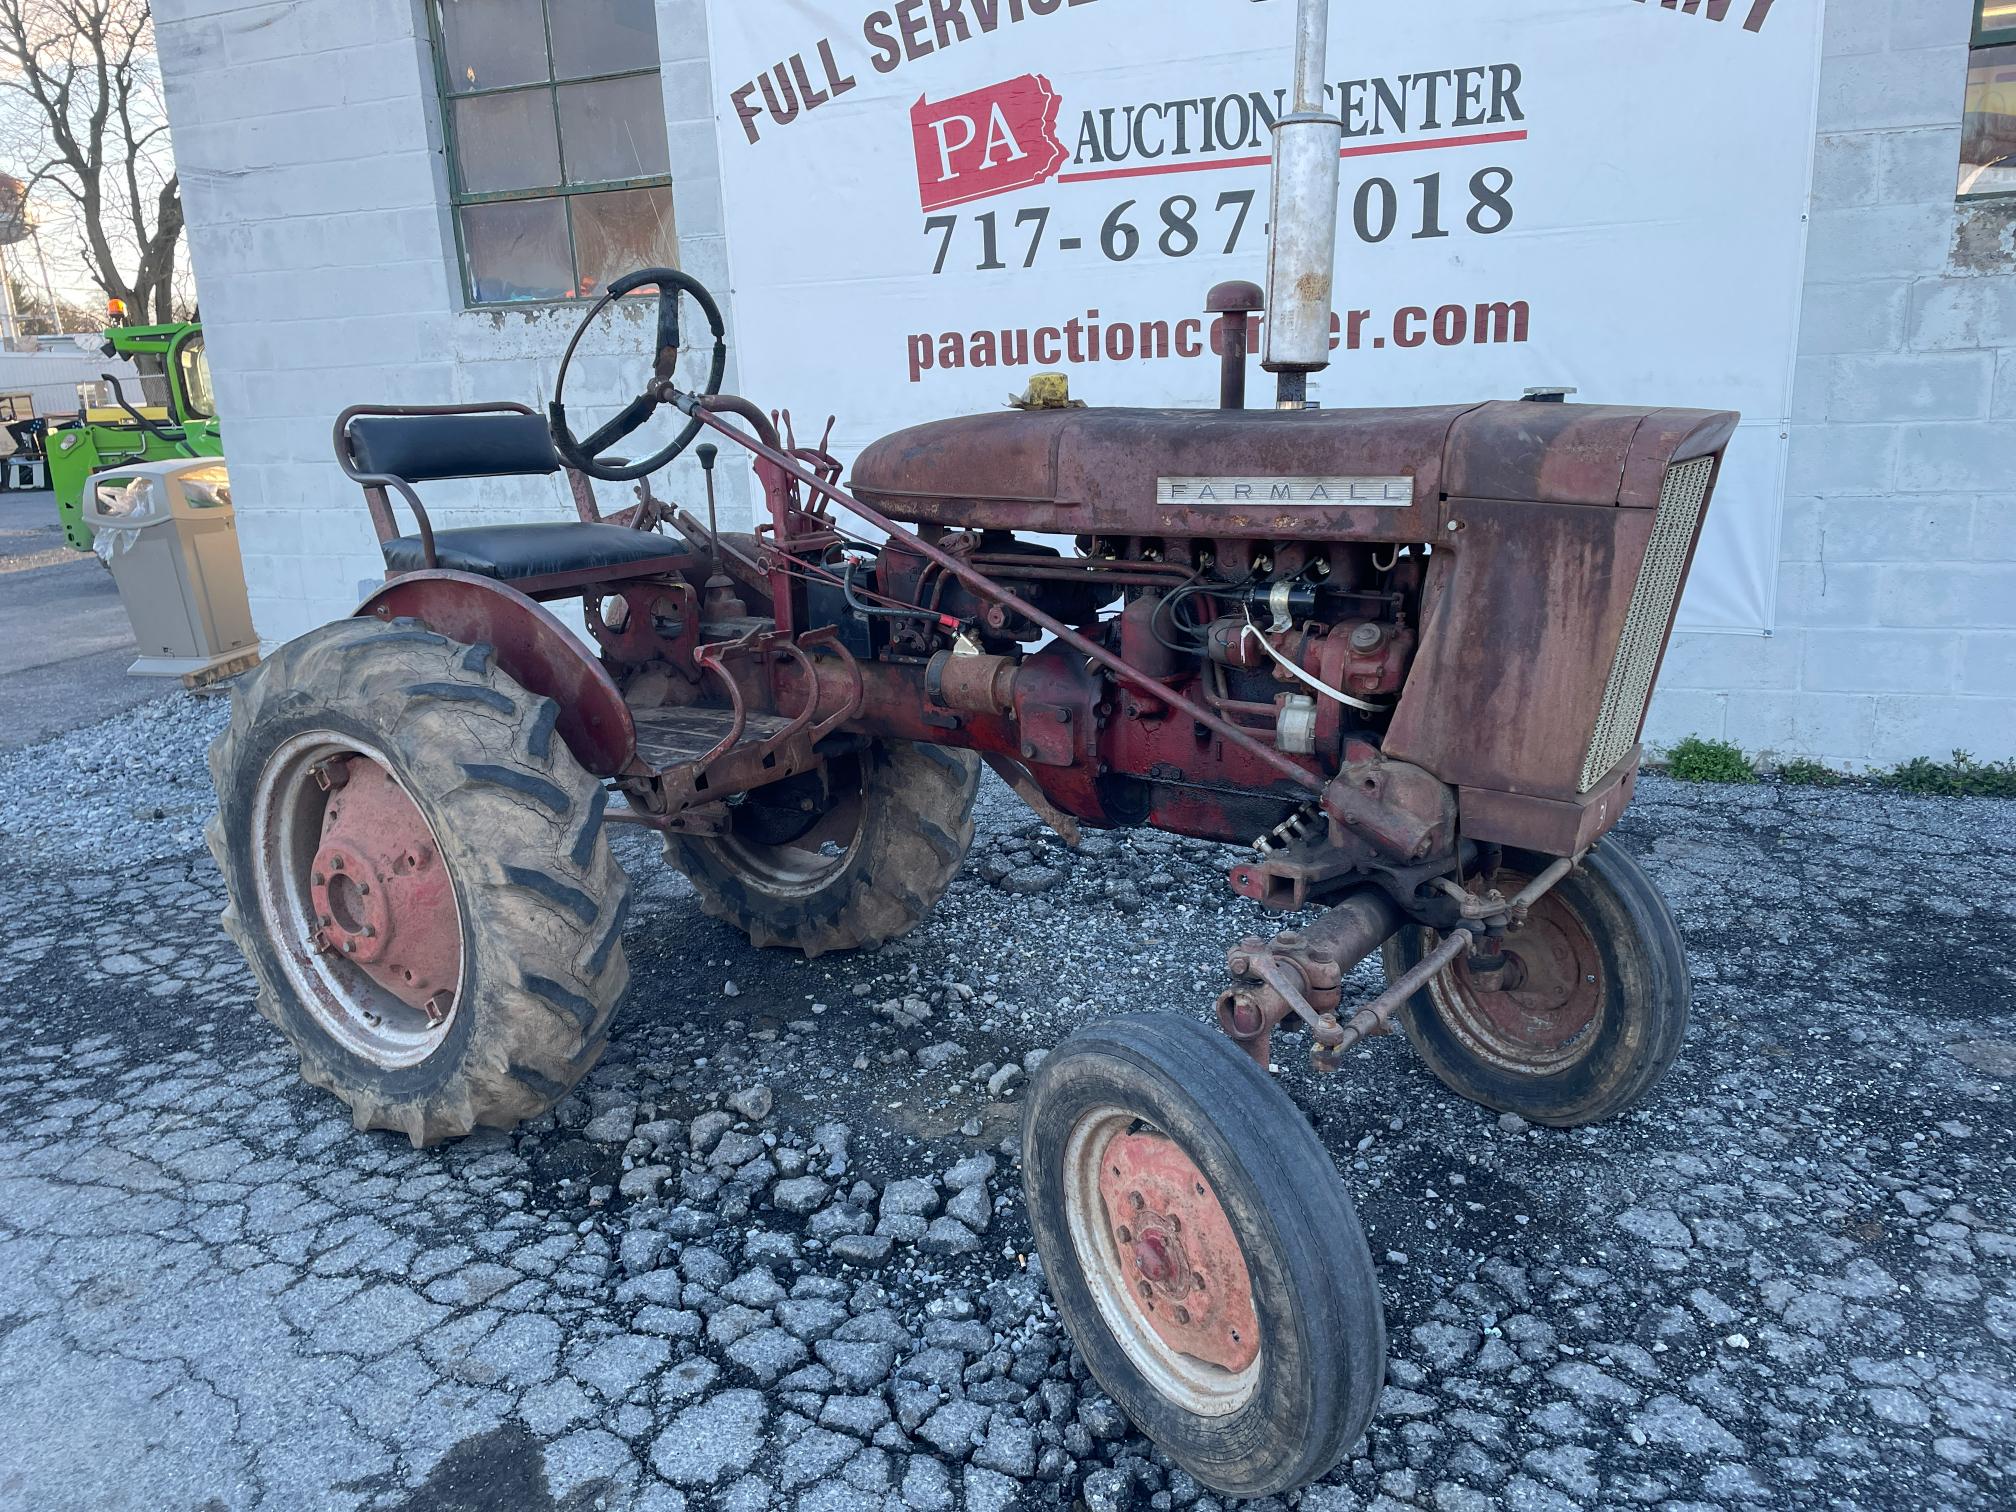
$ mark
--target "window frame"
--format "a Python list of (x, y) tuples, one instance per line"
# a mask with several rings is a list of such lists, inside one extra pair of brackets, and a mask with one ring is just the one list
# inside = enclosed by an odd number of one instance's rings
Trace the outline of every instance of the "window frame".
[[(578, 307), (585, 302), (579, 292), (580, 256), (571, 204), (563, 206), (563, 220), (568, 244), (569, 272), (578, 292), (572, 297), (531, 300), (485, 301), (476, 296), (461, 211), (468, 207), (499, 203), (561, 199), (642, 189), (675, 187), (671, 173), (577, 184), (567, 183), (566, 145), (559, 111), (558, 90), (567, 87), (649, 77), (662, 80), (662, 57), (643, 67), (565, 79), (553, 78), (555, 71), (550, 0), (538, 0), (548, 77), (542, 81), (454, 91), (449, 80), (440, 0), (424, 0), (448, 177), (449, 207), (464, 308), (487, 310), (539, 309), (557, 306)], [(470, 193), (463, 186), (456, 125), (457, 103), (463, 100), (536, 92), (544, 95), (554, 123), (559, 182), (557, 186)]]
[(1970, 48), (2016, 44), (2016, 15), (2008, 23), (1992, 27), (1988, 25), (1985, 13), (1990, 0), (1976, 0), (1973, 7), (1974, 17), (1971, 32)]

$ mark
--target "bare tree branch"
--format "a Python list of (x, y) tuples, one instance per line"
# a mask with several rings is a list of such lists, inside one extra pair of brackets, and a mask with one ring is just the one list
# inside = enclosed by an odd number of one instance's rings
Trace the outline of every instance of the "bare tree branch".
[(123, 300), (135, 321), (153, 323), (173, 320), (184, 217), (163, 112), (149, 0), (0, 0), (0, 154), (13, 161), (40, 164), (23, 177), (32, 200), (53, 208), (93, 279), (108, 297)]

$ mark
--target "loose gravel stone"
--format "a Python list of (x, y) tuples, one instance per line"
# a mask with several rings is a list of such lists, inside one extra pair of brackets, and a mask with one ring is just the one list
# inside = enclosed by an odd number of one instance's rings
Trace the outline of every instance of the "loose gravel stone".
[[(24, 1506), (116, 1505), (141, 1483), (161, 1507), (268, 1505), (448, 1505), (466, 1465), (502, 1468), (580, 1508), (1132, 1507), (1226, 1509), (1150, 1447), (1096, 1387), (1056, 1323), (1023, 1214), (1011, 1097), (1071, 1027), (1109, 1012), (1209, 1003), (1229, 940), (1278, 927), (1222, 885), (1231, 850), (1165, 836), (1097, 835), (1099, 859), (1070, 857), (989, 782), (975, 862), (1058, 874), (1050, 893), (1023, 903), (968, 870), (925, 926), (882, 951), (804, 961), (735, 945), (640, 834), (613, 837), (633, 876), (632, 1001), (584, 1084), (545, 1119), (430, 1151), (355, 1130), (252, 1011), (245, 968), (203, 920), (222, 905), (198, 836), (204, 715), (139, 725), (186, 750), (134, 752), (137, 772), (188, 774), (190, 813), (133, 824), (115, 846), (42, 844), (101, 819), (89, 785), (0, 756), (0, 1188), (0, 1285), (10, 1332), (0, 1367), (0, 1480)], [(1646, 777), (1623, 834), (1666, 888), (1690, 940), (1698, 1024), (1672, 1077), (1636, 1115), (1581, 1131), (1506, 1128), (1427, 1081), (1398, 1039), (1369, 1047), (1331, 1079), (1286, 1061), (1277, 1082), (1311, 1117), (1362, 1208), (1389, 1306), (1389, 1391), (1357, 1456), (1298, 1501), (1305, 1512), (1446, 1508), (1995, 1507), (2016, 1469), (2016, 1118), (1984, 1043), (2016, 1016), (1992, 900), (2016, 866), (2016, 806), (1768, 788), (1702, 791)], [(1346, 983), (1353, 1002), (1379, 990), (1376, 963)]]
[(890, 1182), (881, 1193), (879, 1210), (882, 1216), (929, 1216), (938, 1210), (940, 1201), (936, 1188), (930, 1181), (912, 1177)]
[(918, 1250), (927, 1255), (938, 1256), (955, 1256), (972, 1253), (979, 1248), (979, 1239), (971, 1230), (952, 1217), (942, 1217), (932, 1222), (917, 1243)]
[(737, 1116), (753, 1123), (759, 1123), (768, 1118), (774, 1105), (774, 1096), (767, 1086), (758, 1085), (737, 1092), (728, 1098), (728, 1106)]
[(951, 1458), (964, 1459), (969, 1455), (991, 1416), (989, 1409), (982, 1405), (965, 1401), (953, 1401), (936, 1410), (919, 1427), (917, 1435)]
[(826, 1183), (817, 1177), (801, 1176), (778, 1182), (772, 1192), (772, 1204), (783, 1212), (801, 1215), (809, 1214), (824, 1204), (830, 1191)]
[(838, 1259), (851, 1264), (871, 1267), (880, 1266), (888, 1260), (895, 1244), (889, 1237), (849, 1234), (833, 1240), (831, 1251)]
[(1020, 1064), (1011, 1064), (996, 1069), (987, 1079), (986, 1084), (989, 1096), (997, 1100), (1003, 1098), (1022, 1085), (1026, 1078)]
[(1136, 1505), (1132, 1478), (1119, 1470), (1101, 1469), (1087, 1476), (1081, 1489), (1083, 1503), (1088, 1512), (1132, 1512)]
[(945, 1185), (951, 1191), (962, 1192), (970, 1188), (986, 1185), (996, 1173), (998, 1164), (993, 1156), (982, 1154), (969, 1157), (957, 1163), (945, 1173)]
[(597, 1142), (620, 1145), (630, 1140), (635, 1124), (635, 1107), (627, 1104), (614, 1107), (597, 1115), (582, 1130), (583, 1137)]
[(955, 1221), (967, 1229), (976, 1233), (984, 1233), (990, 1225), (992, 1217), (992, 1204), (984, 1184), (957, 1190), (946, 1205), (946, 1221)]
[(655, 1201), (664, 1187), (677, 1174), (672, 1167), (655, 1165), (635, 1168), (625, 1173), (618, 1184), (618, 1189), (622, 1196), (633, 1201)]

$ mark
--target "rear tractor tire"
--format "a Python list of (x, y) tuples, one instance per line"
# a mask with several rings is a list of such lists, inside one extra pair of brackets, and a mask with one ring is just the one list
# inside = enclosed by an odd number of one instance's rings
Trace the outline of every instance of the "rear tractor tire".
[[(1401, 1022), (1420, 1059), (1445, 1086), (1470, 1100), (1543, 1126), (1573, 1128), (1619, 1116), (1647, 1098), (1677, 1058), (1690, 1019), (1691, 983), (1683, 940), (1666, 901), (1636, 859), (1614, 839), (1607, 839), (1532, 908), (1526, 926), (1505, 939), (1510, 973), (1496, 990), (1483, 990), (1460, 958), (1418, 991), (1400, 1011)], [(1435, 948), (1434, 932), (1407, 928), (1385, 945), (1384, 964), (1389, 979), (1397, 979)], [(1509, 849), (1493, 884), (1509, 897), (1547, 866), (1551, 857)]]
[(1231, 1497), (1264, 1497), (1306, 1485), (1328, 1472), (1361, 1439), (1377, 1407), (1386, 1368), (1381, 1290), (1361, 1226), (1330, 1158), (1288, 1095), (1222, 1033), (1174, 1013), (1131, 1015), (1076, 1032), (1039, 1066), (1022, 1114), (1023, 1176), (1027, 1208), (1053, 1298), (1092, 1375), (1135, 1424), (1201, 1483)]
[(299, 1052), (303, 1076), (347, 1103), (358, 1128), (402, 1131), (417, 1147), (465, 1135), (479, 1125), (507, 1128), (550, 1109), (596, 1061), (629, 978), (621, 938), (629, 888), (603, 833), (604, 792), (556, 734), (557, 704), (528, 692), (495, 665), (490, 646), (460, 646), (412, 621), (356, 620), (332, 623), (289, 644), (242, 680), (230, 723), (209, 754), (221, 806), (206, 835), (229, 894), (222, 922), (258, 978), (258, 1007)]
[(960, 870), (972, 842), (980, 766), (974, 753), (894, 740), (878, 740), (830, 765), (830, 787), (822, 801), (799, 796), (790, 784), (759, 791), (730, 807), (730, 831), (719, 837), (667, 836), (666, 858), (692, 881), (706, 914), (734, 925), (759, 947), (790, 947), (813, 959), (828, 952), (877, 946), (906, 934), (926, 918)]

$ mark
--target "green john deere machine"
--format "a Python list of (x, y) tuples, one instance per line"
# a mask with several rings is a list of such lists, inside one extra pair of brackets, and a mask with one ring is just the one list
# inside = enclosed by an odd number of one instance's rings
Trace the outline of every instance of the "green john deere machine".
[(85, 407), (76, 421), (51, 430), (47, 437), (47, 471), (69, 545), (89, 552), (94, 540), (81, 510), (89, 477), (110, 468), (183, 457), (222, 457), (223, 450), (201, 324), (179, 323), (144, 327), (116, 327), (106, 332), (104, 355), (131, 357), (147, 383), (163, 392), (166, 403), (150, 403), (146, 394), (129, 397), (118, 377), (103, 375), (116, 402), (112, 407)]

